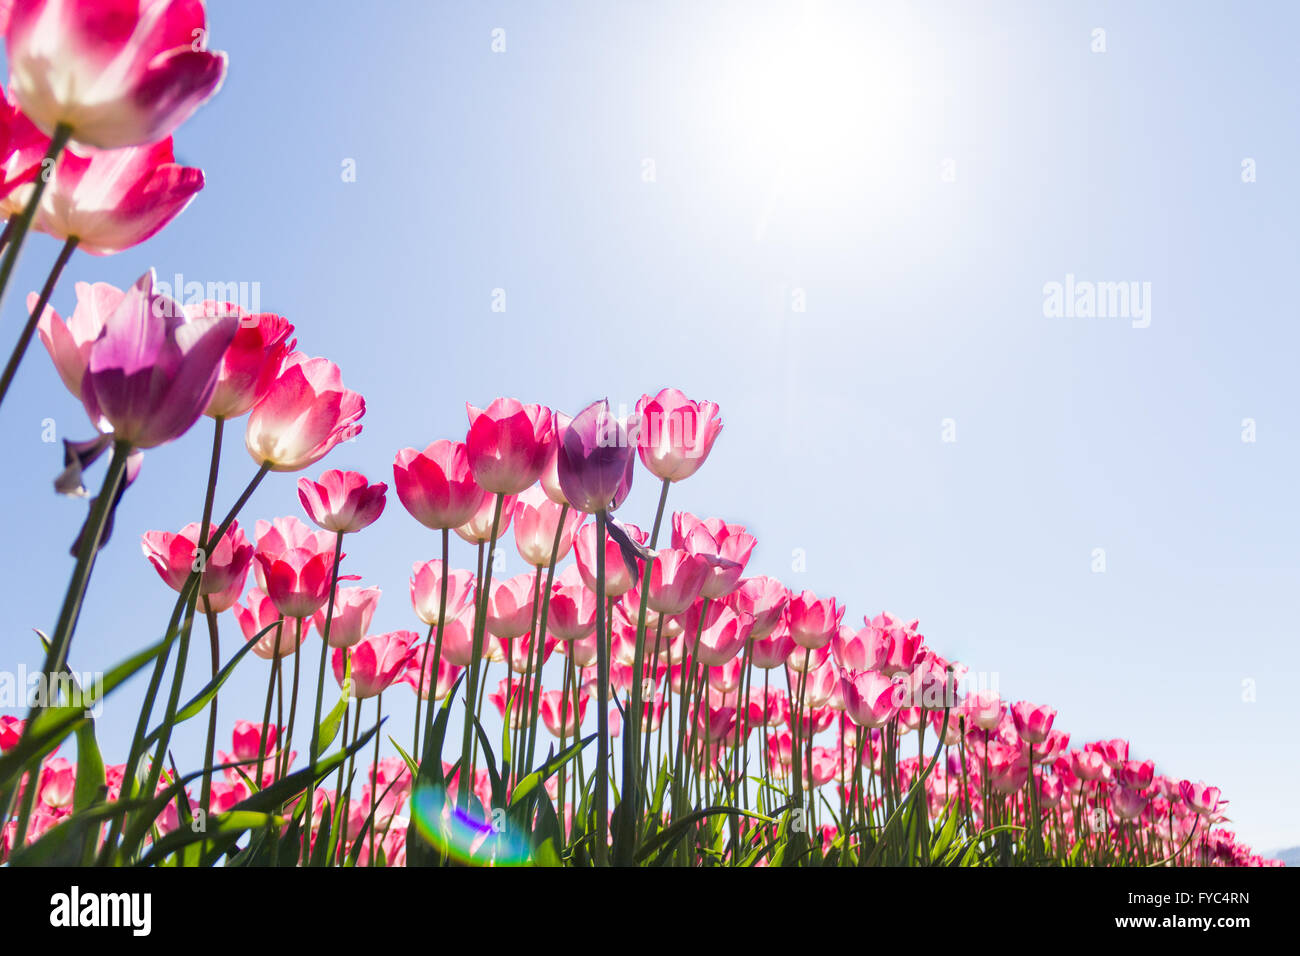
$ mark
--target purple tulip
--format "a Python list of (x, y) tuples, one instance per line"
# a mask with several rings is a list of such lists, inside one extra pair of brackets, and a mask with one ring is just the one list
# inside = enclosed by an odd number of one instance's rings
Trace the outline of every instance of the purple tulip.
[(141, 277), (125, 294), (105, 320), (102, 332), (91, 348), (80, 395), (88, 415), (101, 431), (112, 431), (114, 438), (141, 449), (154, 447), (176, 439), (195, 423), (213, 395), (224, 355), (240, 324), (236, 316), (187, 319), (181, 305), (155, 291), (153, 269)]
[(615, 418), (610, 412), (607, 399), (590, 404), (572, 419), (562, 415), (556, 415), (557, 459), (558, 481), (564, 496), (575, 509), (591, 514), (615, 510), (630, 492), (636, 448), (629, 443), (627, 422)]

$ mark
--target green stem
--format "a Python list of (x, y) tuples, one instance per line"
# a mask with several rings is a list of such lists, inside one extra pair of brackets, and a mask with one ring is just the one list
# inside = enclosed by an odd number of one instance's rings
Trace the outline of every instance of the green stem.
[[(486, 564), (483, 570), (481, 587), (477, 602), (469, 681), (466, 688), (466, 711), (463, 731), (461, 781), (457, 796), (458, 808), (463, 811), (468, 808), (470, 792), (473, 786), (474, 770), (471, 754), (471, 744), (474, 738), (474, 713), (480, 672), (488, 603), (495, 549), (505, 495), (497, 493)], [(472, 761), (466, 766), (465, 760)]]
[(0, 404), (2, 404), (38, 325), (39, 320), (47, 306), (60, 276), (78, 243), (78, 237), (69, 237), (65, 242), (41, 291), (38, 300), (30, 314), (0, 378)]
[(606, 640), (605, 595), (605, 554), (606, 514), (603, 510), (596, 513), (597, 643), (597, 661), (598, 733), (597, 770), (595, 782), (596, 822), (594, 857), (597, 866), (609, 865), (608, 832), (609, 745), (608, 728), (609, 647)]
[(48, 180), (54, 173), (58, 157), (71, 138), (72, 128), (68, 124), (60, 123), (53, 132), (49, 147), (33, 184), (32, 193), (23, 211), (12, 224), (12, 230), (0, 264), (0, 304), (2, 304), (6, 289), (13, 272), (26, 235), (33, 221)]

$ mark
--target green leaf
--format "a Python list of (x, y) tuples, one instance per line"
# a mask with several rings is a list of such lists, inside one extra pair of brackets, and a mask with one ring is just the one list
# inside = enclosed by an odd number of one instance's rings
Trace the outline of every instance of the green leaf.
[(156, 842), (150, 850), (139, 862), (139, 866), (150, 866), (183, 848), (195, 843), (211, 841), (216, 837), (236, 837), (246, 831), (263, 827), (280, 827), (284, 822), (282, 818), (273, 814), (233, 810), (210, 817), (204, 829), (196, 831), (189, 827), (183, 827), (168, 834)]

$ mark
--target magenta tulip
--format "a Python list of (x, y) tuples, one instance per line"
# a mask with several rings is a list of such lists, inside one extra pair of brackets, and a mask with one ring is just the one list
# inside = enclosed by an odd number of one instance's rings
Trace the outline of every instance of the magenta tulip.
[[(367, 634), (382, 591), (377, 587), (342, 587), (337, 590), (329, 630), (329, 645), (334, 648), (350, 647), (360, 642)], [(321, 608), (312, 616), (312, 622), (318, 634), (325, 636), (326, 608)]]
[(33, 228), (63, 241), (76, 236), (79, 249), (97, 256), (113, 255), (148, 240), (179, 215), (205, 185), (202, 170), (175, 163), (170, 137), (148, 145), (105, 151), (88, 149), (84, 156), (66, 149), (58, 158), (55, 171), (42, 195)]
[(11, 94), (26, 114), (49, 136), (60, 124), (71, 128), (74, 140), (107, 150), (153, 142), (169, 135), (219, 88), (226, 70), (226, 55), (206, 49), (207, 26), (204, 5), (196, 0), (95, 0), (94, 4), (69, 0), (14, 0), (6, 34)]
[(1021, 739), (1031, 744), (1038, 744), (1046, 740), (1057, 712), (1049, 707), (1022, 701), (1011, 705), (1011, 714), (1017, 733)]
[(247, 449), (257, 463), (268, 465), (271, 471), (286, 472), (301, 470), (317, 462), (338, 444), (357, 436), (363, 427), (358, 423), (365, 413), (365, 402), (361, 395), (345, 388), (338, 367), (325, 358), (310, 358), (299, 352), (294, 352), (286, 358), (282, 371), (250, 413), (245, 436)]
[[(560, 519), (564, 507), (553, 503), (540, 486), (534, 485), (525, 490), (514, 500), (513, 521), (516, 546), (522, 558), (533, 568), (547, 567), (553, 559), (557, 563), (564, 560), (573, 546), (575, 534), (585, 520), (585, 515), (570, 508), (565, 514), (562, 529)], [(558, 547), (555, 542), (559, 530)]]
[(224, 355), (216, 389), (205, 411), (208, 416), (230, 419), (242, 416), (265, 396), (280, 373), (286, 356), (293, 350), (296, 341), (289, 339), (295, 328), (281, 316), (269, 313), (241, 314), (238, 331)]
[(381, 482), (371, 485), (363, 474), (351, 471), (327, 470), (316, 482), (304, 477), (298, 481), (299, 498), (312, 521), (323, 529), (338, 533), (348, 533), (360, 531), (374, 522), (384, 510), (387, 485)]
[[(255, 551), (236, 522), (232, 523), (220, 541), (201, 562), (199, 552), (199, 524), (195, 522), (185, 526), (178, 534), (156, 531), (146, 532), (142, 537), (142, 549), (145, 556), (169, 587), (179, 592), (192, 572), (201, 569), (200, 594), (206, 597), (211, 611), (220, 612), (230, 609), (241, 592)], [(209, 525), (209, 535), (216, 533), (216, 525)]]
[(306, 618), (311, 616), (325, 604), (329, 592), (334, 555), (306, 548), (295, 548), (276, 554), (270, 554), (259, 549), (256, 556), (266, 582), (267, 593), (277, 609), (287, 618)]
[(465, 444), (446, 440), (432, 442), (422, 453), (410, 447), (399, 451), (394, 463), (394, 486), (403, 505), (420, 523), (434, 530), (457, 528), (471, 520), (488, 497), (470, 472), (468, 451)]
[[(438, 624), (442, 585), (442, 562), (438, 560), (414, 563), (410, 586), (410, 596), (416, 614), (424, 624), (432, 626)], [(449, 576), (446, 605), (446, 617), (453, 618), (474, 605), (476, 590), (475, 577), (472, 571), (452, 569)]]
[(371, 698), (383, 692), (405, 671), (417, 652), (413, 649), (420, 637), (413, 631), (395, 631), (366, 638), (350, 648), (336, 648), (332, 657), (332, 667), (337, 682), (343, 686), (346, 664), (345, 655), (351, 658), (351, 696), (358, 700)]
[(552, 415), (550, 409), (537, 405), (525, 405), (512, 398), (497, 398), (483, 410), (467, 404), (470, 426), (466, 441), (470, 469), (479, 485), (490, 492), (511, 495), (521, 492), (537, 480), (546, 462), (552, 437)]
[(658, 478), (673, 482), (680, 481), (693, 475), (705, 461), (722, 427), (717, 405), (711, 402), (695, 402), (676, 389), (666, 387), (655, 396), (643, 395), (636, 407), (639, 419), (636, 430), (638, 454), (646, 468)]

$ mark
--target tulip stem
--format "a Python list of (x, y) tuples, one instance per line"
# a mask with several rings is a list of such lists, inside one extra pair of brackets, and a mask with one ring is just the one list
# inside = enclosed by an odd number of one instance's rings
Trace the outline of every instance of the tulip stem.
[[(596, 813), (596, 826), (594, 856), (596, 866), (608, 865), (609, 859), (608, 833), (609, 743), (608, 730), (609, 664), (609, 648), (606, 642), (607, 631), (605, 614), (606, 600), (605, 596), (606, 554), (605, 543), (607, 515), (603, 509), (596, 513), (596, 560), (597, 654), (598, 738), (597, 769), (595, 781)], [(625, 786), (624, 799), (629, 798)]]
[[(378, 837), (376, 830), (376, 821), (378, 778), (380, 746), (382, 735), (376, 731), (370, 787), (370, 797), (369, 836), (370, 842), (369, 865), (373, 870), (376, 860), (376, 844)], [(376, 729), (382, 725), (382, 689), (376, 696)]]
[(71, 137), (72, 127), (65, 123), (60, 123), (54, 129), (48, 149), (33, 183), (32, 193), (22, 213), (10, 223), (12, 228), (0, 265), (0, 305), (3, 304), (4, 295), (26, 235), (35, 217), (44, 190), (49, 180), (54, 174), (58, 158)]
[(63, 270), (78, 244), (79, 238), (74, 236), (66, 240), (56, 260), (3, 371), (0, 375), (0, 404), (2, 404), (37, 326), (40, 318), (44, 313)]
[[(434, 722), (434, 703), (436, 699), (438, 674), (440, 669), (448, 592), (449, 566), (449, 545), (450, 529), (444, 527), (441, 531), (442, 556), (442, 579), (440, 585), (439, 609), (434, 649), (433, 663), (429, 678), (428, 700), (429, 704), (425, 718), (425, 735), (426, 747), (431, 738)], [(417, 752), (412, 754), (413, 759), (423, 763), (423, 755), (419, 754), (417, 745)], [(417, 692), (417, 725), (419, 721), (419, 706), (421, 702), (421, 695)], [(434, 755), (434, 759), (440, 760), (441, 754)], [(420, 680), (423, 681), (423, 668)], [(426, 641), (426, 658), (428, 646)]]
[[(214, 429), (209, 471), (200, 525), (198, 550), (206, 568), (208, 531), (214, 504), (216, 484), (219, 471), (225, 418), (217, 415), (214, 419)], [(214, 693), (209, 709), (209, 717), (200, 805), (205, 815), (209, 814), (214, 759), (218, 701), (218, 695)], [(204, 600), (204, 610), (209, 636), (212, 677), (216, 678), (220, 669), (219, 633), (216, 617), (206, 596)]]
[[(332, 623), (344, 535), (343, 531), (337, 532), (330, 587), (322, 636), (322, 645), (318, 673), (318, 679), (309, 756), (309, 764), (311, 772), (310, 790), (314, 808), (315, 775), (320, 749), (320, 726), (327, 659), (329, 655), (329, 637)], [(306, 838), (304, 844), (304, 865), (308, 864), (311, 841), (312, 815), (309, 811), (306, 815)]]
[[(569, 507), (567, 503), (562, 506), (547, 572), (546, 581), (541, 597), (542, 599), (539, 625), (535, 635), (540, 634), (544, 653), (545, 636), (548, 628), (549, 605), (551, 597), (560, 543), (565, 520)], [(535, 720), (528, 729), (526, 758), (521, 765), (527, 773), (532, 771), (535, 754), (535, 747), (539, 730)], [(540, 667), (536, 687), (540, 698)], [(575, 733), (575, 741), (580, 737), (580, 733)]]
[[(480, 561), (482, 583), (476, 604), (476, 612), (472, 643), (472, 653), (470, 665), (470, 678), (466, 688), (466, 710), (463, 730), (461, 780), (469, 783), (459, 787), (457, 797), (458, 808), (463, 811), (468, 808), (470, 791), (473, 787), (474, 771), (471, 744), (474, 738), (475, 704), (477, 694), (487, 615), (488, 597), (490, 590), (496, 542), (505, 495), (498, 491), (496, 500), (485, 565)], [(483, 552), (480, 544), (480, 560)], [(444, 576), (447, 570), (444, 566)]]

